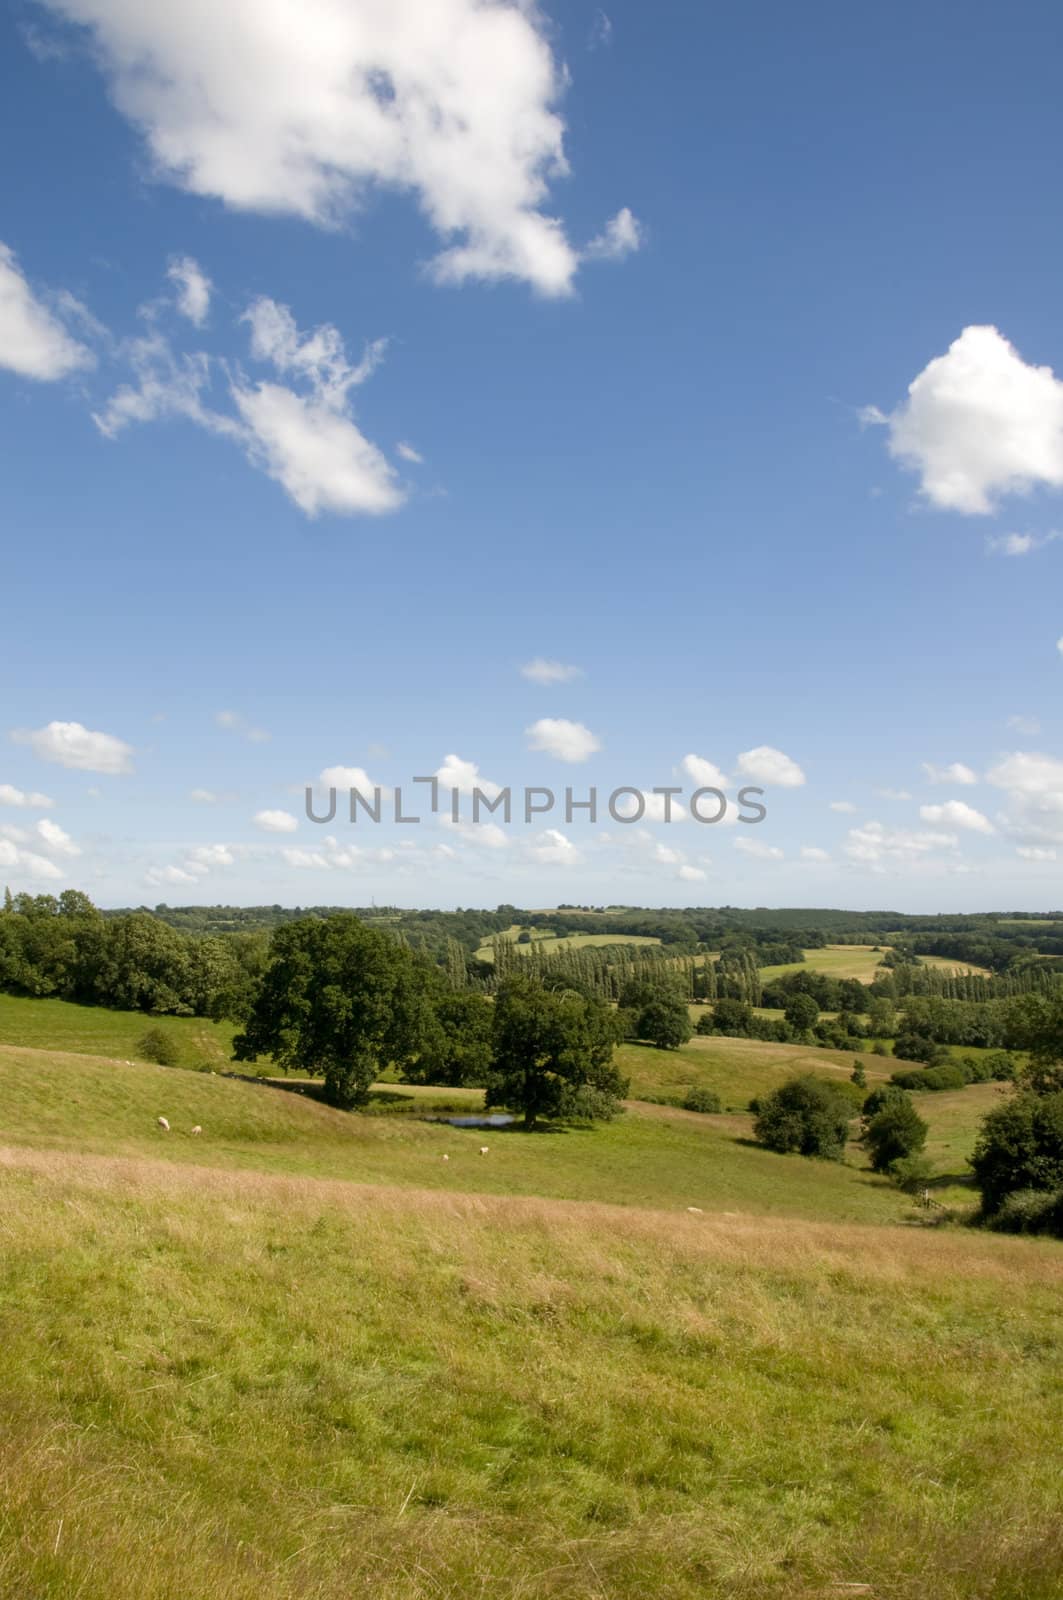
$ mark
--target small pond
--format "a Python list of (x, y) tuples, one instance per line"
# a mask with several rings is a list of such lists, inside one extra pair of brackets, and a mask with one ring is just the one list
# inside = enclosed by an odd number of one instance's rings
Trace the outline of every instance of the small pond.
[(477, 1114), (472, 1115), (444, 1116), (427, 1117), (423, 1120), (434, 1122), (441, 1122), (451, 1126), (469, 1128), (503, 1128), (512, 1124), (518, 1119), (508, 1114)]

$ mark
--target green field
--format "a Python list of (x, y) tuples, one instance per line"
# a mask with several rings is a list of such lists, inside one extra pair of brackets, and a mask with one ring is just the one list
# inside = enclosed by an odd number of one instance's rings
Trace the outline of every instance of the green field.
[(227, 1022), (212, 1022), (204, 1018), (152, 1016), (143, 1013), (77, 1005), (58, 1000), (0, 994), (0, 1043), (136, 1059), (140, 1040), (149, 1029), (160, 1029), (176, 1043), (181, 1067), (229, 1068), (235, 1026)]
[[(78, 1600), (303, 1600), (415, 1600), (702, 1599), (766, 1600), (859, 1592), (893, 1600), (1055, 1600), (1063, 1571), (1056, 1441), (1063, 1423), (1063, 1358), (1058, 1337), (1063, 1251), (1048, 1243), (897, 1225), (913, 1214), (903, 1197), (862, 1168), (773, 1156), (746, 1143), (747, 1122), (646, 1107), (596, 1130), (523, 1136), (340, 1113), (264, 1084), (103, 1058), (0, 1049), (0, 1416), (0, 1594)], [(966, 1137), (976, 1091), (939, 1097), (943, 1155)]]
[[(744, 1112), (752, 1096), (766, 1094), (795, 1073), (811, 1072), (830, 1080), (849, 1080), (856, 1057), (855, 1053), (711, 1035), (696, 1036), (678, 1050), (661, 1050), (645, 1045), (625, 1043), (617, 1051), (617, 1062), (630, 1078), (633, 1098), (666, 1098), (680, 1104), (688, 1088), (707, 1087), (719, 1094), (725, 1108)], [(870, 1085), (883, 1081), (902, 1064), (871, 1055), (869, 1050), (858, 1057), (863, 1061)]]
[(513, 925), (501, 934), (483, 939), (476, 952), (477, 959), (489, 962), (494, 962), (493, 937), (501, 937), (513, 943), (515, 951), (521, 955), (535, 946), (548, 946), (551, 952), (569, 949), (631, 945), (637, 946), (660, 945), (661, 941), (658, 937), (618, 934), (578, 934), (558, 937), (548, 930), (532, 927), (527, 929), (531, 936), (530, 942), (518, 943), (518, 937), (523, 930), (520, 925)]
[[(828, 947), (804, 950), (805, 963), (782, 964), (761, 968), (761, 977), (765, 983), (804, 969), (822, 972), (836, 979), (854, 978), (868, 984), (873, 982), (889, 946), (840, 945)], [(987, 969), (941, 957), (925, 956), (919, 958), (925, 965), (958, 973), (972, 973), (983, 976), (989, 976)]]

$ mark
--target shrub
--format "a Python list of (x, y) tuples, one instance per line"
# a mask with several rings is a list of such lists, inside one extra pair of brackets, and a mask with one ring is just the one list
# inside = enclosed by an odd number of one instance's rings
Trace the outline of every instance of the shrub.
[(941, 1044), (923, 1035), (906, 1031), (895, 1039), (894, 1054), (899, 1059), (920, 1062), (928, 1066), (935, 1066), (948, 1059), (948, 1053)]
[(1052, 1192), (1063, 1189), (1063, 1090), (1047, 1096), (1020, 1094), (1011, 1099), (985, 1117), (971, 1161), (985, 1214), (991, 1216), (998, 1212), (1009, 1195), (1025, 1190)]
[(562, 1113), (567, 1119), (578, 1122), (611, 1121), (623, 1113), (624, 1107), (620, 1099), (607, 1091), (589, 1084), (584, 1084), (574, 1090), (567, 1096)]
[(866, 1124), (863, 1135), (863, 1143), (868, 1151), (872, 1168), (877, 1172), (888, 1171), (896, 1162), (921, 1152), (926, 1140), (929, 1127), (916, 1111), (908, 1097), (897, 1097), (882, 1107)]
[(746, 1002), (724, 997), (716, 1001), (713, 1010), (714, 1031), (731, 1036), (747, 1036), (753, 1019), (752, 1007)]
[(876, 1041), (872, 1047), (872, 1054), (878, 1057), (888, 1057), (890, 1053), (888, 1048), (884, 1042), (880, 1041)]
[(923, 1073), (924, 1087), (932, 1091), (950, 1090), (964, 1087), (967, 1081), (960, 1067), (951, 1062), (945, 1065), (929, 1068)]
[(874, 1089), (864, 1100), (862, 1106), (862, 1114), (865, 1121), (869, 1121), (887, 1105), (904, 1098), (904, 1090), (892, 1082)]
[(851, 1112), (848, 1101), (835, 1086), (812, 1076), (794, 1077), (762, 1100), (754, 1127), (754, 1134), (758, 1142), (779, 1153), (797, 1153), (818, 1158), (840, 1160), (844, 1152)]
[(997, 1231), (1016, 1233), (1042, 1233), (1063, 1239), (1063, 1191), (1047, 1191), (1027, 1189), (1016, 1191), (1007, 1196), (988, 1224)]
[(138, 1042), (136, 1049), (138, 1058), (165, 1066), (172, 1067), (178, 1064), (180, 1053), (176, 1042), (172, 1036), (164, 1030), (156, 1027), (147, 1030)]
[(915, 1193), (928, 1187), (934, 1173), (933, 1163), (923, 1154), (917, 1153), (897, 1159), (890, 1167), (889, 1176), (892, 1182), (905, 1193)]
[(715, 1091), (702, 1087), (696, 1087), (689, 1090), (683, 1102), (683, 1108), (690, 1111), (708, 1114), (716, 1114), (722, 1110), (722, 1103), (719, 1096)]
[(849, 1080), (856, 1086), (863, 1089), (867, 1087), (867, 1081), (866, 1070), (862, 1061), (858, 1058), (854, 1060), (853, 1069)]
[(1017, 1066), (1012, 1056), (1005, 1051), (995, 1051), (983, 1060), (987, 1073), (987, 1078), (997, 1081), (1013, 1081), (1017, 1074)]
[(710, 1012), (704, 1012), (698, 1019), (695, 1030), (698, 1035), (710, 1035), (715, 1031), (713, 1014)]

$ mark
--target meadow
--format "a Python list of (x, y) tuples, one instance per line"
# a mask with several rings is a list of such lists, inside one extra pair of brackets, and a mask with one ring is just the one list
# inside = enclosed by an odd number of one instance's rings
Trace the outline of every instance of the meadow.
[[(367, 1114), (333, 1111), (297, 1080), (259, 1082), (228, 1067), (229, 1027), (167, 1018), (185, 1068), (136, 1060), (145, 1016), (0, 996), (0, 1597), (4, 1600), (346, 1600), (357, 1593), (385, 1600), (808, 1600), (857, 1594), (885, 1600), (1056, 1600), (1063, 1586), (1063, 1489), (1054, 1454), (1063, 1419), (1062, 1250), (1055, 1242), (988, 1235), (960, 1225), (973, 1200), (964, 1170), (982, 1115), (1006, 1090), (995, 1084), (918, 1097), (944, 1213), (928, 1213), (870, 1169), (855, 1143), (841, 1164), (774, 1155), (753, 1143), (747, 1101), (797, 1070), (847, 1080), (851, 1054), (708, 1036), (673, 1052), (626, 1044), (619, 1055), (634, 1097), (614, 1122), (539, 1131), (459, 1129), (427, 1118), (477, 1106), (482, 1092), (378, 1083)], [(700, 1116), (670, 1104), (693, 1086), (715, 1087), (731, 1114)], [(894, 1062), (864, 1056), (870, 1083), (881, 1081)]]
[[(493, 963), (495, 959), (493, 939), (499, 937), (512, 943), (517, 954), (524, 954), (535, 945), (548, 947), (550, 952), (590, 947), (637, 946), (658, 946), (662, 941), (657, 937), (621, 934), (577, 934), (557, 936), (551, 930), (530, 926), (525, 930), (520, 925), (514, 925), (500, 934), (485, 938), (474, 953), (479, 960)], [(524, 930), (531, 936), (527, 942), (518, 942), (519, 936)]]

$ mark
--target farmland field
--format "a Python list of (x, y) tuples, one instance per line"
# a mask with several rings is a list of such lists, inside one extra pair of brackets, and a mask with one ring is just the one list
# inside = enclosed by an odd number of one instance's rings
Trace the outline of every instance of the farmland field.
[[(618, 934), (577, 934), (558, 937), (546, 930), (530, 928), (531, 940), (526, 943), (518, 943), (517, 938), (522, 930), (518, 925), (507, 930), (500, 936), (513, 942), (515, 951), (521, 955), (535, 946), (546, 947), (552, 952), (568, 949), (624, 945), (637, 946), (656, 946), (661, 944), (660, 938), (647, 936)], [(482, 941), (476, 952), (477, 959), (494, 962), (493, 940), (489, 938)]]

